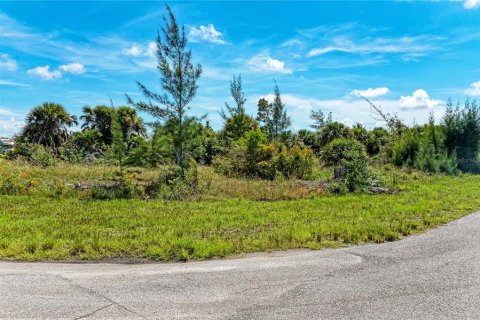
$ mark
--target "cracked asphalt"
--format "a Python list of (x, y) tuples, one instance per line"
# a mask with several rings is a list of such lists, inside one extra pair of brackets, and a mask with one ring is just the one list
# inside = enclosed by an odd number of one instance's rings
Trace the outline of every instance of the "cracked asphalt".
[(440, 228), (395, 242), (319, 251), (292, 251), (258, 254), (232, 259), (199, 262), (156, 264), (69, 263), (28, 263), (0, 262), (0, 318), (77, 319), (380, 319), (480, 319), (480, 213), (475, 213)]

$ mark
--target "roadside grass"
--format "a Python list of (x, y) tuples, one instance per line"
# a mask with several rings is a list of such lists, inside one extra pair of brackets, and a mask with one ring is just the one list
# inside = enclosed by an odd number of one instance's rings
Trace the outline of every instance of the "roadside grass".
[[(227, 193), (208, 200), (190, 201), (168, 201), (114, 200), (109, 201), (83, 200), (73, 197), (53, 199), (35, 195), (0, 196), (0, 259), (15, 260), (65, 260), (127, 258), (144, 258), (161, 261), (181, 261), (193, 259), (206, 259), (244, 253), (299, 248), (315, 249), (365, 243), (390, 241), (435, 227), (480, 209), (480, 176), (465, 175), (454, 177), (400, 173), (396, 179), (405, 190), (401, 193), (389, 195), (352, 194), (343, 196), (324, 195), (286, 201), (256, 201), (256, 196), (231, 198)], [(252, 185), (260, 189), (264, 185)]]

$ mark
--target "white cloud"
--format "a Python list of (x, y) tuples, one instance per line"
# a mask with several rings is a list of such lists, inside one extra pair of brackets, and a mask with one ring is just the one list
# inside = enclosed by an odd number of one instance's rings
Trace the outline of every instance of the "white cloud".
[(69, 63), (71, 64), (62, 65), (58, 68), (60, 69), (64, 71), (64, 72), (76, 74), (81, 74), (86, 72), (86, 69), (84, 65), (80, 63)]
[(37, 76), (44, 80), (53, 80), (61, 78), (62, 76), (61, 72), (57, 70), (53, 71), (50, 71), (50, 67), (51, 66), (48, 65), (44, 66), (39, 66), (35, 68), (28, 70), (27, 73), (31, 75)]
[(13, 58), (12, 60), (8, 54), (0, 54), (0, 70), (14, 71), (18, 69), (18, 67), (17, 63)]
[(223, 34), (217, 30), (215, 28), (213, 24), (209, 24), (205, 26), (203, 24), (197, 28), (192, 26), (190, 29), (188, 37), (190, 42), (198, 42), (205, 41), (218, 44), (223, 44), (227, 43), (222, 39)]
[(14, 114), (13, 112), (5, 108), (1, 107), (0, 108), (0, 116), (13, 116)]
[(11, 81), (5, 80), (1, 80), (0, 78), (0, 86), (2, 85), (6, 86), (10, 86), (25, 87), (29, 87), (32, 85), (27, 84), (19, 83)]
[(129, 48), (124, 49), (123, 48), (122, 53), (128, 56), (136, 57), (140, 56), (143, 52), (143, 49), (139, 46), (136, 43)]
[(153, 41), (148, 43), (147, 48), (144, 54), (145, 56), (154, 57), (155, 54), (157, 49), (157, 45), (155, 41), (154, 43)]
[(476, 81), (478, 82), (473, 82), (470, 86), (465, 92), (467, 95), (472, 96), (480, 96), (480, 81)]
[(332, 52), (359, 53), (359, 54), (378, 53), (395, 53), (406, 54), (419, 53), (434, 50), (433, 46), (426, 43), (428, 41), (432, 39), (422, 36), (414, 37), (390, 38), (368, 38), (356, 43), (347, 37), (341, 36), (333, 39), (331, 45), (313, 49), (308, 52), (306, 56), (311, 57), (326, 54)]
[(464, 8), (469, 9), (473, 9), (480, 6), (480, 0), (465, 0), (464, 3)]
[(368, 98), (370, 98), (382, 96), (388, 93), (389, 92), (389, 88), (385, 87), (378, 87), (376, 88), (369, 88), (365, 90), (353, 90), (350, 94), (350, 95), (357, 96), (362, 96)]
[(266, 54), (260, 54), (253, 57), (248, 61), (248, 65), (254, 70), (258, 71), (271, 72), (277, 72), (287, 74), (291, 74), (292, 70), (285, 67), (285, 62), (277, 59), (273, 58)]
[(433, 108), (437, 106), (441, 106), (445, 104), (444, 101), (440, 100), (431, 99), (426, 91), (422, 89), (417, 89), (419, 90), (414, 91), (411, 96), (401, 96), (399, 101), (401, 109), (418, 109)]
[(17, 133), (22, 129), (25, 124), (21, 121), (17, 121), (15, 118), (11, 117), (12, 118), (6, 119), (8, 120), (0, 119), (0, 136), (12, 136)]

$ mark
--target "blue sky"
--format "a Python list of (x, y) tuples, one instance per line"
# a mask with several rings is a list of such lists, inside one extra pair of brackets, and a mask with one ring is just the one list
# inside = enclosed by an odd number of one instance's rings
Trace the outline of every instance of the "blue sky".
[[(480, 95), (480, 0), (460, 1), (396, 1), (236, 2), (169, 2), (180, 24), (184, 24), (195, 63), (200, 63), (204, 69), (197, 96), (191, 104), (190, 115), (206, 114), (215, 128), (222, 127), (217, 112), (229, 99), (229, 81), (233, 75), (242, 74), (247, 101), (247, 111), (254, 115), (259, 97), (271, 98), (275, 78), (280, 88), (295, 130), (308, 127), (310, 110), (315, 106), (333, 114), (334, 119), (349, 124), (360, 122), (369, 127), (379, 125), (365, 102), (357, 98), (355, 93), (362, 93), (387, 111), (396, 112), (407, 122), (423, 123), (431, 111), (440, 119), (448, 98), (456, 100)], [(142, 82), (152, 89), (158, 88), (159, 75), (156, 70), (152, 44), (165, 12), (164, 2), (93, 2), (51, 1), (45, 2), (1, 1), (0, 6), (0, 135), (10, 135), (20, 130), (25, 116), (31, 108), (45, 101), (62, 103), (71, 113), (79, 115), (83, 105), (109, 104), (109, 97), (118, 105), (125, 104), (125, 92), (141, 100), (135, 81)]]

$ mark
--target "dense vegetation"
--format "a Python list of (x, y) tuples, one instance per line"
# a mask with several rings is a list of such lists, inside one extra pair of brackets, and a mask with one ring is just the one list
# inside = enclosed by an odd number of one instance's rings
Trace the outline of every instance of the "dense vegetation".
[[(435, 123), (432, 113), (427, 124), (408, 127), (397, 116), (385, 113), (371, 101), (362, 97), (385, 124), (386, 129), (380, 127), (369, 130), (359, 123), (350, 128), (341, 123), (332, 120), (332, 114), (326, 115), (320, 109), (312, 111), (313, 131), (301, 130), (295, 133), (290, 130), (291, 123), (277, 83), (273, 86), (274, 98), (272, 102), (262, 98), (257, 103), (256, 117), (247, 114), (241, 75), (234, 76), (229, 86), (234, 105), (227, 104), (219, 112), (225, 122), (219, 132), (214, 131), (204, 117), (188, 116), (189, 107), (198, 89), (197, 82), (203, 72), (200, 65), (194, 66), (191, 61), (192, 53), (188, 48), (184, 28), (179, 26), (171, 10), (167, 5), (168, 17), (164, 19), (164, 26), (156, 39), (156, 52), (160, 77), (161, 92), (154, 92), (141, 83), (136, 82), (147, 101), (135, 101), (127, 95), (128, 106), (117, 107), (101, 105), (84, 107), (82, 116), (70, 115), (62, 105), (48, 102), (36, 107), (28, 114), (23, 132), (16, 138), (16, 149), (7, 158), (25, 160), (35, 165), (48, 166), (61, 161), (78, 164), (116, 163), (119, 167), (118, 188), (129, 188), (131, 192), (117, 192), (116, 196), (132, 197), (137, 186), (126, 178), (123, 170), (125, 166), (163, 168), (159, 178), (148, 186), (151, 192), (168, 189), (173, 193), (182, 190), (177, 198), (188, 197), (197, 191), (198, 164), (214, 167), (216, 171), (224, 175), (272, 180), (277, 179), (314, 179), (315, 166), (333, 166), (333, 176), (328, 185), (331, 191), (342, 193), (367, 191), (371, 187), (381, 186), (385, 182), (370, 169), (371, 164), (413, 168), (432, 173), (455, 174), (459, 172), (478, 173), (480, 169), (478, 153), (480, 141), (480, 109), (475, 101), (466, 101), (463, 108), (450, 102), (440, 124)], [(146, 126), (136, 110), (149, 113), (155, 121)], [(82, 120), (81, 131), (70, 132), (68, 128), (79, 124), (78, 120)]]
[[(311, 130), (292, 132), (290, 119), (278, 83), (273, 83), (274, 101), (258, 100), (256, 115), (247, 114), (241, 75), (234, 76), (229, 85), (233, 102), (218, 110), (224, 122), (220, 131), (213, 130), (206, 118), (189, 116), (189, 107), (197, 92), (202, 68), (192, 64), (186, 36), (168, 7), (168, 16), (156, 42), (161, 91), (157, 93), (137, 82), (146, 101), (135, 101), (127, 95), (127, 106), (102, 105), (85, 106), (79, 116), (70, 114), (62, 104), (47, 102), (32, 109), (28, 115), (24, 129), (16, 138), (15, 149), (0, 160), (0, 258), (40, 259), (45, 258), (98, 258), (130, 256), (167, 260), (211, 257), (250, 251), (292, 248), (313, 248), (350, 243), (391, 240), (444, 222), (478, 208), (479, 174), (480, 108), (475, 101), (465, 101), (464, 105), (449, 103), (441, 121), (437, 124), (431, 114), (427, 124), (408, 126), (395, 114), (387, 114), (373, 102), (362, 97), (383, 123), (383, 127), (369, 129), (358, 123), (350, 128), (319, 109), (313, 110)], [(148, 124), (140, 116), (147, 112), (154, 121)], [(156, 199), (169, 201), (144, 201)]]

